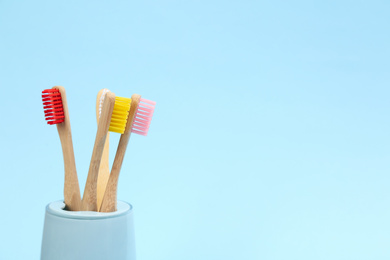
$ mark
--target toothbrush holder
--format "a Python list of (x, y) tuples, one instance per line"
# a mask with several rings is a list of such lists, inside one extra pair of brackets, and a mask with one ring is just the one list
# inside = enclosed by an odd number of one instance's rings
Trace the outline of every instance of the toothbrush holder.
[(56, 201), (47, 205), (46, 209), (41, 250), (41, 260), (114, 260), (135, 260), (135, 244), (132, 206), (126, 202), (120, 201), (117, 202), (117, 211), (106, 213), (86, 211), (70, 211), (64, 210), (65, 204), (61, 201)]

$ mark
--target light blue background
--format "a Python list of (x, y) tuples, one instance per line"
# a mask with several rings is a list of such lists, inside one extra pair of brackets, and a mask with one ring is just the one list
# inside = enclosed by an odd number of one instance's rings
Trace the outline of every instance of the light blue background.
[[(45, 125), (40, 92), (55, 85), (63, 85), (67, 92), (80, 185), (84, 188), (96, 130), (95, 99), (99, 89), (108, 88), (121, 97), (137, 93), (158, 103), (148, 137), (132, 135), (120, 178), (119, 198), (134, 204), (138, 259), (196, 260), (219, 259), (302, 260), (390, 259), (390, 117), (390, 35), (390, 1), (67, 1), (22, 1), (0, 0), (0, 45), (1, 129), (0, 248), (0, 259), (35, 259), (39, 257), (45, 204), (63, 197), (63, 166), (60, 142), (55, 126)], [(112, 160), (118, 136), (111, 138)]]

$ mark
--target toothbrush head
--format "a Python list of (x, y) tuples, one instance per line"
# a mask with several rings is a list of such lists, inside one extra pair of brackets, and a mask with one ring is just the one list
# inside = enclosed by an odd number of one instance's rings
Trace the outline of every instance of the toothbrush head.
[(105, 95), (107, 95), (105, 94), (111, 91), (107, 89), (102, 89), (98, 92), (97, 99), (97, 104), (98, 118), (100, 118), (102, 108)]
[(109, 129), (110, 132), (114, 132), (122, 134), (124, 133), (126, 125), (128, 118), (131, 102), (130, 98), (119, 97), (115, 97), (115, 102), (114, 107), (111, 118)]
[[(111, 118), (109, 129), (110, 132), (114, 132), (122, 134), (124, 133), (126, 125), (128, 118), (131, 102), (130, 98), (119, 97), (115, 96), (115, 102), (114, 107)], [(111, 91), (107, 89), (103, 89), (98, 93), (99, 103), (99, 117), (100, 117), (104, 99), (106, 94), (107, 93)]]
[(155, 107), (156, 102), (141, 98), (140, 98), (139, 102), (133, 122), (131, 129), (131, 132), (137, 134), (145, 136), (147, 136), (149, 128), (151, 122)]
[(58, 124), (64, 122), (65, 117), (64, 114), (63, 105), (62, 101), (61, 94), (58, 89), (46, 89), (42, 91), (42, 98), (43, 106), (45, 117), (46, 120), (49, 125)]

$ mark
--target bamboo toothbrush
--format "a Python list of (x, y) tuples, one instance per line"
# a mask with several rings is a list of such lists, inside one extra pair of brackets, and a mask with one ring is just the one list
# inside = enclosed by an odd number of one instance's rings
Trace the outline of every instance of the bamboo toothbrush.
[[(97, 206), (98, 210), (100, 208), (104, 193), (108, 180), (110, 171), (109, 168), (109, 131), (107, 134), (106, 141), (104, 147), (100, 165), (97, 182)], [(105, 94), (110, 91), (107, 89), (103, 89), (98, 92), (98, 93), (96, 101), (96, 113), (97, 123), (99, 123), (99, 119), (101, 112)]]
[(105, 95), (100, 118), (98, 126), (91, 160), (82, 202), (82, 210), (87, 211), (97, 211), (97, 181), (99, 168), (105, 142), (108, 131), (115, 102), (115, 94), (110, 92)]
[(112, 212), (117, 210), (117, 188), (119, 175), (126, 150), (131, 133), (134, 133), (146, 136), (147, 135), (154, 110), (155, 102), (144, 99), (143, 100), (139, 94), (133, 94), (131, 100), (132, 100), (128, 120), (126, 125), (125, 132), (121, 136), (109, 178), (103, 199), (101, 207), (99, 211), (102, 212)]
[(82, 203), (82, 209), (88, 211), (98, 211), (97, 202), (97, 182), (99, 170), (103, 152), (108, 131), (122, 133), (124, 132), (131, 100), (126, 98), (116, 97), (114, 93), (110, 92), (106, 92), (103, 103), (99, 120), (97, 133), (89, 170)]
[[(98, 175), (97, 186), (97, 206), (99, 210), (103, 197), (105, 191), (109, 176), (110, 172), (109, 167), (109, 139), (110, 131), (115, 132), (122, 133), (124, 132), (129, 109), (130, 109), (131, 99), (127, 98), (119, 97), (115, 97), (115, 103), (113, 115), (111, 120), (109, 132), (107, 134), (105, 145), (103, 151), (101, 162)], [(104, 99), (106, 93), (111, 92), (107, 89), (103, 89), (98, 92), (96, 103), (96, 111), (97, 121), (98, 123), (101, 112)], [(116, 123), (117, 127), (114, 127)]]
[(64, 186), (64, 200), (67, 210), (73, 211), (77, 211), (81, 210), (81, 203), (80, 192), (76, 168), (75, 161), (72, 139), (70, 122), (66, 96), (65, 88), (60, 86), (56, 86), (51, 89), (45, 89), (42, 93), (42, 99), (46, 122), (50, 125), (56, 124), (60, 139), (63, 153), (65, 177)]

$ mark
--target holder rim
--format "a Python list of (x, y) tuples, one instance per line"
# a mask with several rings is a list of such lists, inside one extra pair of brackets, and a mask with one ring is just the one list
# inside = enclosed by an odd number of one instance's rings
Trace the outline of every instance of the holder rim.
[(131, 214), (133, 209), (132, 205), (126, 202), (122, 201), (117, 201), (117, 211), (113, 212), (105, 212), (83, 211), (70, 211), (64, 210), (65, 204), (62, 199), (58, 201), (50, 202), (46, 207), (46, 213), (60, 217), (65, 218), (71, 219), (94, 220), (98, 220), (110, 218), (115, 218), (127, 214)]

